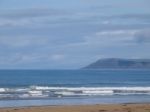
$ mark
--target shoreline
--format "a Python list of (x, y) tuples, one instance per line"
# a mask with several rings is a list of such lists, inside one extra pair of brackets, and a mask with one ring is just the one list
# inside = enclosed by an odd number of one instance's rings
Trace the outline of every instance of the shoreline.
[(55, 105), (39, 106), (35, 106), (19, 107), (6, 107), (8, 108), (2, 107), (0, 108), (0, 112), (150, 112), (150, 103), (126, 103), (122, 104), (103, 104), (87, 105)]

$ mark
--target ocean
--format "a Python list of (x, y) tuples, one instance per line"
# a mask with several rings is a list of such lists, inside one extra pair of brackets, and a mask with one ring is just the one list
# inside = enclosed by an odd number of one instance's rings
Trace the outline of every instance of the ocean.
[(82, 105), (89, 104), (97, 104), (132, 103), (150, 103), (150, 70), (0, 70), (0, 107), (8, 107), (31, 106), (55, 105), (73, 105), (84, 104)]

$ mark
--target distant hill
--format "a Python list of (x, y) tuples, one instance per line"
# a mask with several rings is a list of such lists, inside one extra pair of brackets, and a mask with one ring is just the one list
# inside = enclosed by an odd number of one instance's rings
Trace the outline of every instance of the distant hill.
[(127, 59), (111, 58), (107, 58), (105, 59), (101, 59), (83, 68), (84, 69), (150, 69), (150, 59)]

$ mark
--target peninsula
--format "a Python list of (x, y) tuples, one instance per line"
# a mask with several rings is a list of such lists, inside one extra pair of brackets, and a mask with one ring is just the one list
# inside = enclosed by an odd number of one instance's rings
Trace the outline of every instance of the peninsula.
[(101, 59), (93, 63), (92, 63), (85, 67), (82, 68), (84, 69), (150, 69), (150, 59), (129, 59), (113, 58), (104, 58), (106, 59)]

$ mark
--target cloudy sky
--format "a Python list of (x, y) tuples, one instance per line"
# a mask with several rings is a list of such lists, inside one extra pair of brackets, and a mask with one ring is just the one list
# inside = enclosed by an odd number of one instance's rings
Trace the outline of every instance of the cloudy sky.
[(0, 69), (76, 69), (84, 66), (101, 58), (108, 58), (112, 57), (123, 58), (150, 58), (150, 0), (0, 0)]

